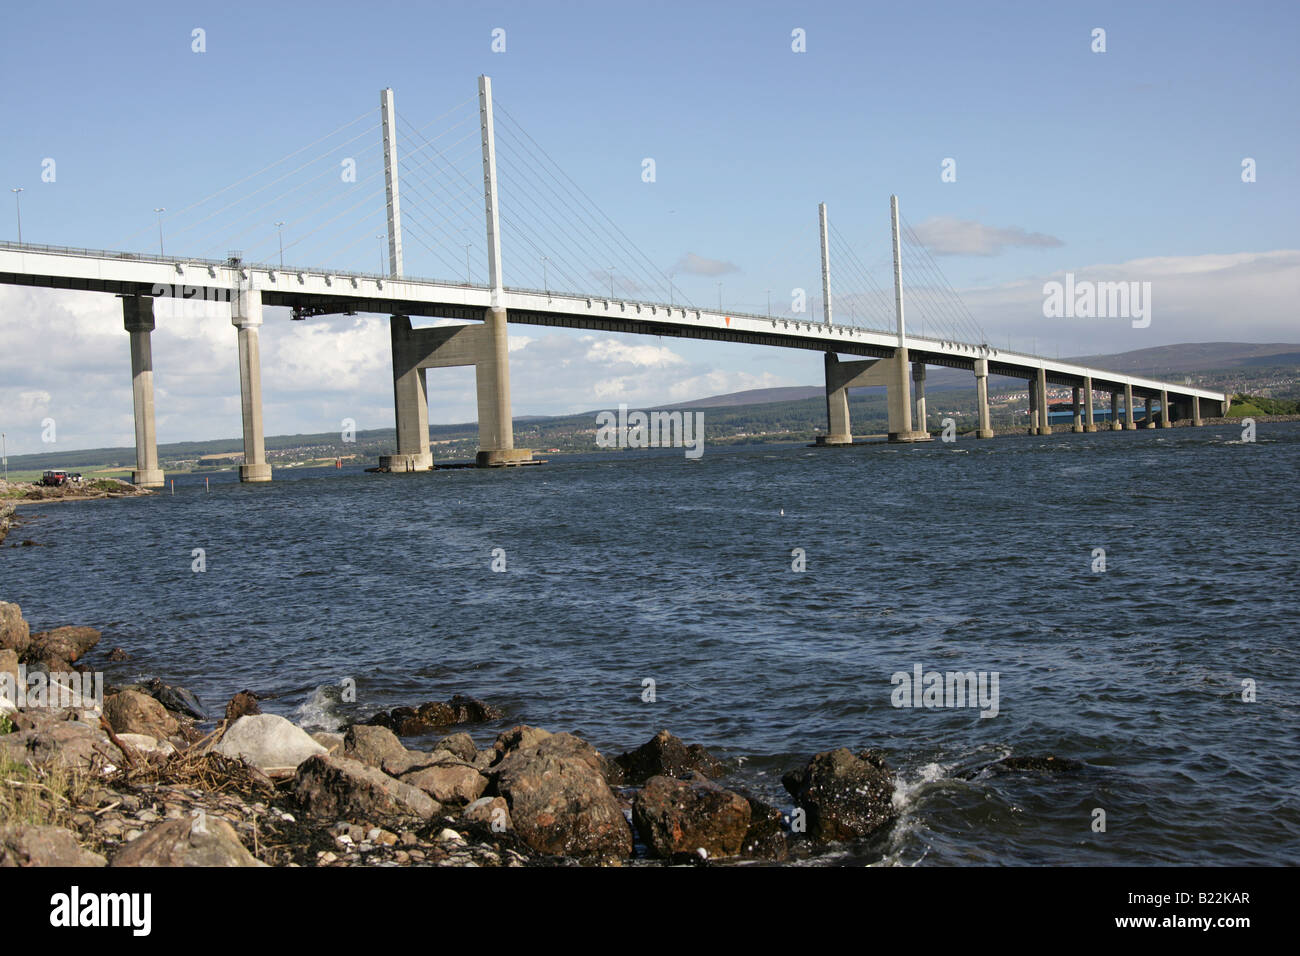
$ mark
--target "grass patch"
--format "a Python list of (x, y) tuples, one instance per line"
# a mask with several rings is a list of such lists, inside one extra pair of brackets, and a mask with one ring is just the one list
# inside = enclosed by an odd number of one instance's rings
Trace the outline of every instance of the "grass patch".
[(12, 761), (6, 754), (0, 754), (0, 825), (53, 825), (74, 829), (71, 819), (90, 786), (84, 775), (63, 770), (37, 768)]

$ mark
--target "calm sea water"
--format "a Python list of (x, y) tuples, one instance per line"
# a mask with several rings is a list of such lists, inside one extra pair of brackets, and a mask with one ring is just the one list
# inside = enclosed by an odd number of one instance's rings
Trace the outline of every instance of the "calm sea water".
[[(34, 627), (91, 624), (133, 658), (106, 671), (111, 682), (156, 675), (196, 691), (215, 713), (241, 688), (275, 697), (265, 707), (319, 728), (401, 704), (472, 693), (505, 709), (508, 720), (471, 728), (480, 745), (518, 721), (579, 734), (612, 756), (666, 728), (728, 760), (733, 782), (788, 808), (779, 775), (819, 749), (884, 747), (898, 775), (899, 824), (886, 836), (818, 858), (832, 863), (1155, 864), (1294, 864), (1300, 844), (1300, 696), (1297, 659), (1300, 425), (1263, 424), (1253, 445), (1231, 427), (1009, 438), (918, 446), (708, 448), (697, 462), (674, 450), (555, 458), (545, 467), (385, 477), (354, 469), (279, 470), (270, 486), (177, 479), (175, 496), (45, 506), (18, 535), (50, 547), (0, 549), (0, 598), (19, 602)], [(999, 714), (982, 719), (977, 709), (894, 708), (892, 673), (924, 669), (999, 673)], [(969, 775), (1000, 756), (1050, 754), (1084, 761), (1082, 773)], [(338, 681), (356, 679), (357, 704), (340, 703)], [(1107, 571), (1092, 572), (1094, 548), (1105, 548)], [(194, 548), (205, 549), (206, 572), (191, 571)], [(1258, 701), (1242, 702), (1243, 680), (1256, 682)], [(492, 571), (493, 548), (505, 549), (506, 571)], [(793, 549), (805, 550), (806, 572), (792, 571)], [(1093, 832), (1094, 808), (1106, 811), (1106, 832)], [(642, 701), (644, 679), (655, 680), (656, 702)]]

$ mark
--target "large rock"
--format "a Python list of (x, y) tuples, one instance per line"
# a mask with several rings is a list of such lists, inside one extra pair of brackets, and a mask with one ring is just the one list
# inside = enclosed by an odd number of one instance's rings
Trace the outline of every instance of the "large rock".
[(234, 695), (227, 705), (225, 711), (225, 719), (228, 724), (232, 724), (243, 716), (252, 716), (262, 714), (257, 698), (252, 692), (245, 690)]
[(742, 796), (719, 787), (699, 773), (689, 781), (661, 775), (650, 778), (636, 796), (633, 805), (633, 819), (638, 832), (657, 856), (668, 859), (690, 856), (709, 858), (735, 856), (741, 852), (749, 827), (751, 815), (750, 803)]
[(478, 751), (473, 739), (468, 733), (461, 732), (446, 736), (435, 742), (433, 752), (446, 751), (468, 762), (472, 762), (477, 758)]
[(124, 766), (124, 756), (100, 727), (77, 720), (63, 719), (67, 712), (29, 709), (10, 716), (16, 732), (0, 735), (0, 755), (15, 763), (86, 773), (107, 771)]
[(21, 655), (25, 652), (30, 643), (30, 632), (29, 625), (22, 617), (19, 605), (7, 602), (0, 602), (0, 649), (10, 649)]
[(388, 776), (378, 769), (346, 757), (327, 755), (311, 757), (298, 768), (294, 789), (298, 801), (308, 815), (329, 820), (347, 819), (371, 821), (377, 816), (417, 816), (427, 820), (441, 810), (440, 805), (422, 790)]
[(815, 754), (805, 768), (785, 774), (782, 782), (799, 807), (805, 810), (807, 830), (810, 837), (822, 841), (848, 840), (866, 836), (893, 821), (896, 815), (892, 801), (894, 790), (893, 777), (880, 754), (875, 751), (865, 751), (857, 755), (845, 748)]
[(101, 636), (99, 631), (91, 627), (64, 626), (50, 630), (33, 634), (25, 655), (28, 660), (74, 663), (98, 643)]
[(619, 803), (602, 773), (603, 758), (589, 745), (565, 733), (547, 737), (534, 746), (514, 749), (494, 768), (496, 792), (507, 800), (511, 822), (518, 836), (536, 851), (546, 854), (601, 858), (626, 858), (633, 852), (632, 832)]
[(497, 755), (494, 762), (514, 750), (533, 746), (552, 735), (549, 731), (528, 725), (517, 725), (498, 734), (492, 748)]
[(262, 867), (267, 865), (252, 856), (240, 841), (233, 827), (224, 819), (206, 814), (168, 820), (156, 826), (122, 848), (112, 860), (111, 867)]
[(789, 836), (784, 825), (785, 817), (781, 810), (747, 794), (743, 794), (750, 806), (750, 820), (741, 851), (742, 856), (782, 861), (789, 858)]
[(103, 867), (106, 863), (105, 858), (81, 848), (70, 830), (55, 826), (24, 824), (0, 826), (0, 867)]
[(699, 744), (687, 745), (665, 729), (645, 744), (635, 750), (623, 754), (614, 760), (623, 771), (625, 783), (640, 784), (655, 776), (662, 775), (684, 779), (692, 772), (698, 772), (710, 778), (716, 778), (724, 772), (723, 766)]
[(165, 707), (169, 711), (187, 716), (196, 720), (207, 720), (206, 710), (195, 694), (184, 688), (167, 684), (155, 676), (134, 688), (151, 696)]
[(218, 744), (213, 748), (216, 752), (231, 758), (241, 758), (263, 772), (287, 771), (295, 769), (310, 756), (327, 753), (326, 749), (300, 728), (281, 716), (269, 714), (243, 716), (228, 728)]
[(407, 750), (392, 730), (382, 726), (358, 724), (349, 727), (344, 735), (343, 748), (343, 756), (360, 761), (374, 767), (382, 769), (385, 759), (401, 757), (407, 754)]
[(380, 712), (369, 719), (369, 724), (387, 727), (402, 736), (413, 736), (429, 733), (442, 727), (463, 723), (496, 720), (504, 716), (503, 712), (481, 700), (461, 695), (456, 695), (448, 702), (428, 702), (416, 708), (398, 707), (386, 712)]
[(441, 763), (413, 771), (402, 777), (402, 781), (423, 790), (440, 803), (460, 806), (467, 805), (479, 798), (487, 787), (488, 779), (472, 767), (457, 763)]
[(133, 690), (123, 690), (104, 700), (104, 714), (115, 733), (137, 733), (163, 739), (175, 734), (179, 728), (177, 720), (169, 714), (162, 704), (149, 695)]

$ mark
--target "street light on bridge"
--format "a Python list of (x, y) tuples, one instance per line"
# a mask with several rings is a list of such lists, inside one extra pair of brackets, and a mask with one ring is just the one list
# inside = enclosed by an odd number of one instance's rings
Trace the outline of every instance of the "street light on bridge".
[(282, 270), (284, 266), (282, 227), (286, 224), (285, 221), (278, 221), (274, 224), (277, 227), (279, 239), (279, 262)]
[(161, 214), (166, 211), (165, 207), (155, 207), (153, 211), (158, 215), (158, 225), (160, 245), (160, 257), (165, 255), (163, 245), (163, 234)]
[(22, 187), (10, 188), (15, 195), (17, 226), (17, 231), (18, 235), (17, 240), (20, 245), (22, 244), (21, 228), (20, 199), (19, 194), (24, 191)]

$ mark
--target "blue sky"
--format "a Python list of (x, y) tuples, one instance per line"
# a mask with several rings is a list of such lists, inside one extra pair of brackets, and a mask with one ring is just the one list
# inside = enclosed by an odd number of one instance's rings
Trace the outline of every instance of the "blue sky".
[[(661, 270), (670, 271), (688, 254), (735, 267), (719, 276), (677, 273), (677, 283), (692, 302), (716, 303), (720, 278), (726, 307), (762, 311), (769, 288), (780, 310), (794, 287), (818, 286), (816, 203), (828, 202), (832, 221), (883, 283), (888, 280), (888, 196), (897, 192), (906, 218), (935, 245), (940, 264), (993, 340), (1078, 355), (1192, 340), (1294, 341), (1296, 270), (1292, 256), (1261, 266), (1254, 256), (1296, 250), (1300, 212), (1297, 65), (1300, 5), (1211, 3), (437, 4), (95, 4), (10, 8), (0, 40), (0, 105), (7, 127), (0, 148), (0, 237), (13, 238), (12, 186), (21, 186), (24, 239), (66, 245), (155, 248), (154, 207), (176, 211), (376, 107), (380, 88), (393, 86), (401, 115), (420, 127), (474, 94), (477, 74), (491, 74), (498, 100)], [(651, 385), (673, 378), (704, 385), (803, 384), (820, 379), (817, 356), (701, 343), (672, 343), (673, 361), (643, 350), (656, 340), (623, 339), (631, 366), (649, 374), (623, 376), (630, 401), (662, 401)], [(1148, 330), (1042, 318), (1042, 280), (1110, 265), (1117, 276), (1142, 279), (1147, 260), (1169, 307)], [(597, 406), (610, 388), (552, 394), (515, 387), (515, 413), (557, 412)], [(366, 222), (338, 268), (375, 269), (373, 227)], [(551, 337), (590, 353), (580, 334), (522, 329), (519, 362)], [(472, 419), (472, 395), (431, 408), (433, 421)], [(356, 145), (362, 170), (378, 155), (378, 134)], [(365, 402), (379, 414), (385, 387), (381, 371)], [(6, 420), (21, 416), (18, 396), (0, 391)], [(47, 377), (56, 379), (63, 352), (41, 353)], [(268, 430), (291, 430), (305, 421), (269, 414)], [(506, 259), (506, 280), (525, 284), (523, 264)], [(409, 240), (410, 272), (428, 272), (419, 250)], [(957, 182), (940, 182), (940, 163), (955, 158)], [(1257, 161), (1257, 182), (1240, 181), (1244, 157)], [(191, 52), (191, 30), (206, 30), (206, 53)], [(506, 53), (491, 52), (492, 29), (506, 30)], [(40, 182), (45, 157), (57, 160), (56, 182)], [(48, 294), (23, 307), (59, 309), (60, 297)], [(794, 28), (806, 30), (807, 53), (790, 50)], [(1089, 49), (1097, 26), (1106, 30), (1106, 53)], [(641, 181), (645, 157), (656, 160), (656, 182)], [(236, 433), (216, 419), (198, 432)], [(204, 254), (178, 240), (168, 253)], [(261, 232), (274, 236), (272, 207)]]

